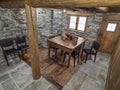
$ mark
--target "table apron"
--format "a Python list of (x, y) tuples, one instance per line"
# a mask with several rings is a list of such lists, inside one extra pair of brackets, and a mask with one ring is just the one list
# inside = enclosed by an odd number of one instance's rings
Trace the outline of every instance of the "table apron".
[(63, 46), (55, 43), (53, 42), (48, 41), (48, 47), (53, 46), (54, 46), (62, 50), (70, 53), (73, 52), (74, 49), (71, 49)]

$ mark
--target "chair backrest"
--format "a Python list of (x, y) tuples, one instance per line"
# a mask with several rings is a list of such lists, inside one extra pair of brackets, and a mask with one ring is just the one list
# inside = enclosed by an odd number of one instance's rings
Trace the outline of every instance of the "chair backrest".
[(77, 47), (75, 53), (77, 55), (80, 53), (81, 45)]
[(6, 38), (8, 39), (4, 39), (0, 40), (0, 45), (1, 47), (5, 47), (12, 46), (14, 44), (13, 39), (14, 38)]
[[(2, 39), (2, 40), (0, 40), (0, 46), (1, 46), (2, 50), (5, 50), (5, 49), (10, 49), (10, 46), (11, 48), (14, 48), (14, 42), (13, 42), (14, 40), (13, 38), (6, 38), (6, 39)], [(8, 48), (9, 47), (9, 48)]]
[(91, 50), (92, 50), (96, 51), (94, 52), (97, 53), (100, 47), (100, 44), (96, 41), (94, 41), (92, 45)]
[(17, 36), (15, 40), (16, 44), (19, 46), (21, 44), (22, 44), (26, 45), (27, 44), (26, 39), (27, 38), (23, 35), (21, 36)]

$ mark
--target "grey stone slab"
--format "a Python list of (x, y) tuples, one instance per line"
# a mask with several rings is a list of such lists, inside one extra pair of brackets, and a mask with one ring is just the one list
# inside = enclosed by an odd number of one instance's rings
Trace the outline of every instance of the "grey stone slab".
[(20, 61), (19, 58), (11, 58), (9, 61), (10, 66), (7, 66), (5, 59), (3, 62), (0, 62), (0, 76), (2, 76), (2, 75), (7, 73), (8, 72), (9, 72), (14, 69), (20, 65), (22, 65), (23, 62)]
[(77, 72), (67, 84), (66, 84), (62, 90), (79, 90), (79, 89), (83, 83), (85, 79), (87, 76), (88, 75), (83, 72), (79, 72), (81, 71)]
[(90, 76), (88, 76), (84, 82), (79, 90), (105, 90), (105, 87), (104, 87), (102, 82), (101, 82), (95, 78)]
[(95, 63), (96, 65), (103, 69), (106, 69), (107, 71), (109, 63), (110, 59), (110, 55), (109, 54), (101, 53), (99, 52), (97, 56), (97, 59)]
[(6, 80), (6, 81), (2, 83), (3, 90), (19, 90), (15, 84), (16, 83), (11, 80), (13, 79), (10, 79)]
[(51, 85), (45, 90), (59, 90), (59, 89), (52, 85)]
[(17, 85), (21, 88), (22, 88), (28, 84), (33, 80), (32, 75), (31, 69), (26, 65), (25, 65), (21, 67), (12, 72), (11, 71), (11, 75), (15, 81)]
[(24, 90), (56, 90), (58, 89), (54, 86), (52, 84), (42, 77), (41, 76), (40, 80), (32, 82), (32, 83), (23, 89)]
[(99, 81), (102, 83), (102, 87), (106, 88), (105, 87), (105, 85), (107, 76), (107, 72), (103, 69), (99, 72), (97, 79)]
[(79, 71), (81, 71), (87, 74), (92, 76), (97, 77), (98, 73), (100, 72), (100, 68), (92, 61), (87, 61), (86, 65), (84, 62), (79, 69)]
[(0, 90), (3, 90), (1, 83), (0, 85)]
[(9, 75), (10, 74), (6, 74), (2, 76), (0, 76), (0, 83), (10, 78)]

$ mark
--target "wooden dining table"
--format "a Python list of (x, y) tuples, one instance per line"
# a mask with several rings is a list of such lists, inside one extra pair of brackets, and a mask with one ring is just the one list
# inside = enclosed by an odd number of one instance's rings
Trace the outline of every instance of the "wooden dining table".
[(78, 39), (76, 44), (75, 46), (72, 42), (72, 40), (63, 40), (62, 41), (61, 36), (59, 36), (49, 39), (48, 40), (48, 56), (50, 59), (50, 46), (54, 46), (60, 49), (61, 50), (69, 53), (69, 55), (67, 67), (69, 67), (70, 63), (71, 55), (74, 50), (79, 46), (81, 45), (83, 49), (84, 47), (84, 46), (86, 39), (81, 37), (78, 37)]

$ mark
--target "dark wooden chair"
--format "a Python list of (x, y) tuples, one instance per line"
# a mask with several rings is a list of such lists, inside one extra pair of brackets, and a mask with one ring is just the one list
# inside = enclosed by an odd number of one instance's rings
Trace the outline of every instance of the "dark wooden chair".
[[(6, 38), (8, 39), (4, 39), (0, 40), (0, 45), (2, 49), (4, 57), (6, 61), (8, 66), (9, 66), (9, 64), (7, 56), (13, 54), (14, 54), (15, 57), (16, 53), (19, 57), (20, 58), (20, 54), (18, 50), (15, 48), (14, 43), (14, 39), (12, 38)], [(22, 59), (20, 59), (20, 60), (21, 60)]]
[(50, 49), (52, 49), (55, 55), (55, 58), (57, 58), (57, 52), (58, 48), (54, 46), (50, 46)]
[(89, 55), (90, 55), (90, 59), (92, 54), (93, 55), (95, 56), (94, 61), (95, 63), (96, 59), (96, 56), (99, 49), (100, 45), (97, 41), (94, 41), (90, 49), (83, 49), (82, 52), (81, 56), (83, 56), (83, 53), (87, 54), (86, 55), (85, 62), (85, 64), (87, 60)]
[[(55, 57), (56, 59), (57, 57), (57, 52), (59, 48), (58, 48), (54, 46), (50, 46), (50, 49), (52, 49), (54, 53)], [(60, 35), (55, 35), (55, 36), (51, 36), (50, 38), (55, 38), (53, 37), (58, 36)]]
[[(78, 58), (78, 62), (79, 62), (79, 58), (81, 47), (82, 46), (78, 46), (75, 51), (73, 51), (71, 55), (74, 60), (74, 68), (75, 66), (75, 62), (76, 58)], [(67, 54), (68, 55), (70, 54), (68, 52), (65, 52), (63, 58), (63, 64), (64, 62)]]
[(19, 36), (18, 35), (15, 39), (15, 42), (17, 46), (17, 48), (20, 52), (23, 56), (23, 53), (27, 51), (29, 48), (28, 44), (27, 46), (26, 37), (23, 35)]

